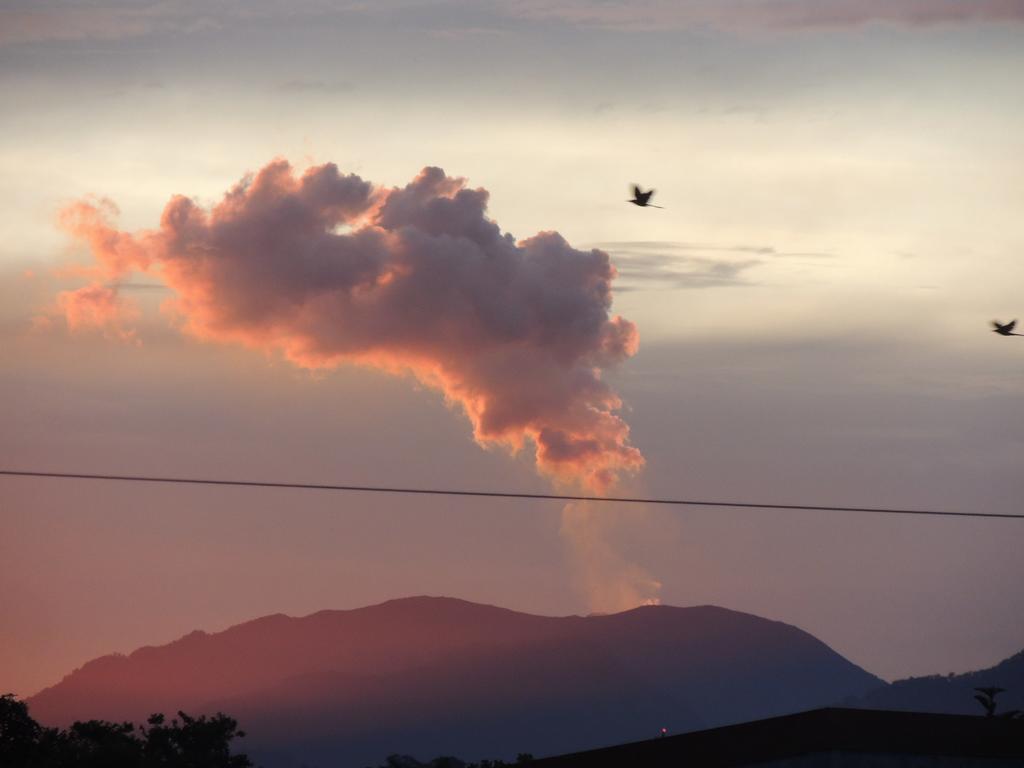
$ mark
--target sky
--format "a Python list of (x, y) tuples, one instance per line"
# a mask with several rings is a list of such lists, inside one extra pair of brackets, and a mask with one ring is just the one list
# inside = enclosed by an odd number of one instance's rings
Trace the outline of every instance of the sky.
[[(14, 2), (0, 10), (0, 468), (547, 492), (567, 489), (695, 499), (1019, 513), (1024, 491), (1024, 341), (990, 334), (990, 320), (1023, 316), (1024, 94), (1024, 3), (1015, 0), (520, 2)], [(0, 478), (0, 688), (29, 696), (88, 660), (277, 612), (299, 615), (419, 594), (448, 595), (548, 615), (615, 611), (646, 602), (720, 605), (797, 625), (885, 679), (984, 668), (1024, 648), (1024, 526), (1014, 521), (529, 502)], [(626, 204), (633, 182), (654, 189), (659, 211)]]

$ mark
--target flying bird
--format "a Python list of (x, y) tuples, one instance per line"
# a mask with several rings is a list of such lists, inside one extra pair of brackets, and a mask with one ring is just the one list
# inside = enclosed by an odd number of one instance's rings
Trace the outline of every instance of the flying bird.
[(1005, 336), (1024, 336), (1024, 334), (1018, 334), (1013, 332), (1017, 322), (1018, 321), (1014, 320), (1002, 325), (999, 321), (992, 321), (993, 328), (993, 332)]
[(645, 207), (664, 208), (661, 206), (654, 205), (649, 202), (655, 190), (652, 189), (644, 193), (639, 186), (634, 184), (633, 186), (634, 198), (627, 201), (641, 207)]

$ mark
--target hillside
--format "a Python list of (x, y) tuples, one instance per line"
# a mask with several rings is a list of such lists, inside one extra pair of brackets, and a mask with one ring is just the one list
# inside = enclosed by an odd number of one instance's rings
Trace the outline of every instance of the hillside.
[(349, 611), (323, 611), (306, 617), (268, 616), (213, 634), (194, 632), (170, 644), (93, 660), (28, 701), (34, 718), (50, 725), (85, 718), (140, 720), (154, 711), (199, 713), (222, 710), (234, 716), (251, 735), (243, 747), (268, 765), (366, 765), (396, 751), (424, 756), (448, 753), (467, 758), (511, 756), (520, 751), (548, 754), (648, 737), (664, 726), (675, 732), (797, 711), (863, 695), (883, 683), (796, 627), (712, 606), (682, 608), (655, 605), (608, 616), (541, 617), (452, 599), (417, 597)]
[(1016, 709), (1024, 712), (1024, 650), (1013, 656), (988, 669), (957, 675), (920, 677), (895, 681), (890, 685), (878, 688), (861, 697), (850, 699), (849, 704), (862, 708), (900, 710), (957, 714), (982, 714), (983, 710), (974, 699), (975, 687), (999, 687), (1007, 690), (997, 697), (998, 712)]

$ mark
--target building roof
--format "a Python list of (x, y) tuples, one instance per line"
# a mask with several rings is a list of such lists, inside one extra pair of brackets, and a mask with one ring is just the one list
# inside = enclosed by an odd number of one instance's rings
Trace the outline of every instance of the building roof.
[(596, 768), (602, 766), (642, 765), (649, 768), (687, 764), (711, 768), (725, 768), (822, 752), (889, 754), (975, 758), (1024, 759), (1024, 721), (977, 716), (837, 708), (824, 708), (801, 713), (536, 760), (537, 768)]

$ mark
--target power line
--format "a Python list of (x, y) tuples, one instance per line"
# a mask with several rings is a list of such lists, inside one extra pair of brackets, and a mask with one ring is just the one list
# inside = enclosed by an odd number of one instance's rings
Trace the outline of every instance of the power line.
[(124, 475), (8, 470), (0, 470), (0, 475), (11, 476), (149, 483), (181, 484), (357, 492), (541, 500), (707, 507), (807, 511), (826, 511), (908, 515), (1012, 519), (1024, 519), (1024, 515), (993, 513), (894, 508), (717, 501), (665, 498), (620, 497), (451, 489), (322, 484), (286, 482)]

